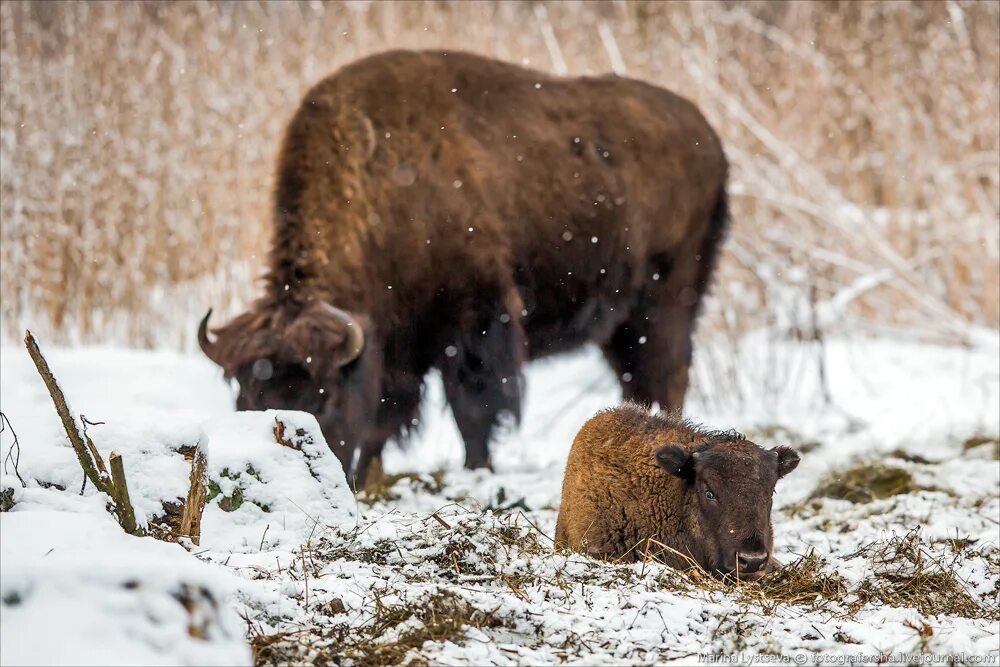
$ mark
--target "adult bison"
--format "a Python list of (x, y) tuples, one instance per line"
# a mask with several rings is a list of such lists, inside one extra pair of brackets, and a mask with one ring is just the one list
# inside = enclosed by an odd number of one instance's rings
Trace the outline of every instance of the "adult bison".
[(274, 237), (264, 295), (245, 313), (207, 335), (208, 314), (197, 332), (203, 352), (240, 383), (238, 409), (295, 408), (315, 414), (332, 448), (359, 483), (387, 440), (416, 426), (422, 383), (429, 369), (438, 368), (466, 449), (467, 467), (489, 466), (489, 440), (503, 412), (519, 416), (523, 362), (595, 342), (618, 375), (625, 398), (680, 409), (687, 388), (693, 327), (727, 223), (726, 162), (719, 138), (692, 103), (659, 87), (615, 76), (562, 78), (465, 53), (393, 51), (354, 62), (310, 89), (287, 130), (277, 166)]

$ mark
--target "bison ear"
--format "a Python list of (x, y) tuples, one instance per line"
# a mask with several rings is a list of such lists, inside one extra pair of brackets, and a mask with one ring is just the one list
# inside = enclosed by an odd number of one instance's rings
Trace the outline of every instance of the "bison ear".
[(788, 447), (781, 446), (771, 449), (777, 456), (777, 466), (778, 478), (782, 478), (795, 469), (798, 465), (800, 461), (799, 456), (794, 450)]
[(694, 456), (688, 449), (679, 445), (667, 445), (657, 450), (655, 454), (657, 465), (666, 472), (689, 483), (693, 483), (695, 477), (694, 464)]

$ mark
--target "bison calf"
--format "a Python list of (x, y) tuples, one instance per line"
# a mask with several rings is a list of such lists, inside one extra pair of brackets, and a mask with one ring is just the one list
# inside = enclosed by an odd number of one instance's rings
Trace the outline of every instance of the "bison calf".
[(556, 544), (597, 557), (635, 560), (650, 552), (671, 566), (685, 568), (692, 560), (711, 573), (751, 580), (761, 577), (770, 567), (773, 540), (770, 516), (775, 482), (798, 466), (798, 454), (787, 446), (765, 450), (733, 431), (710, 431), (675, 417), (649, 414), (645, 409), (632, 403), (598, 413), (583, 426), (572, 445), (567, 464), (556, 531)]

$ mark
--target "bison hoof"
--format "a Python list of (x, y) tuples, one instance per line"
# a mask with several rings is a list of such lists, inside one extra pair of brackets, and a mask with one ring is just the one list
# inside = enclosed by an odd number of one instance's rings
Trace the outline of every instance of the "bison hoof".
[(468, 469), (485, 469), (493, 473), (493, 467), (490, 459), (487, 458), (482, 460), (471, 460), (467, 459), (464, 466)]

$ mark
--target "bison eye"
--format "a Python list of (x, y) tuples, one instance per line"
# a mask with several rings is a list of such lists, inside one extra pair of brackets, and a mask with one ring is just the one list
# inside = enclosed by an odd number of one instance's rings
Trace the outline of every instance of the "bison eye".
[(264, 381), (271, 379), (274, 370), (272, 362), (266, 358), (259, 358), (252, 364), (252, 373), (254, 378)]
[(710, 490), (706, 489), (705, 492), (705, 497), (709, 500), (713, 500), (713, 501), (717, 499), (717, 496)]

